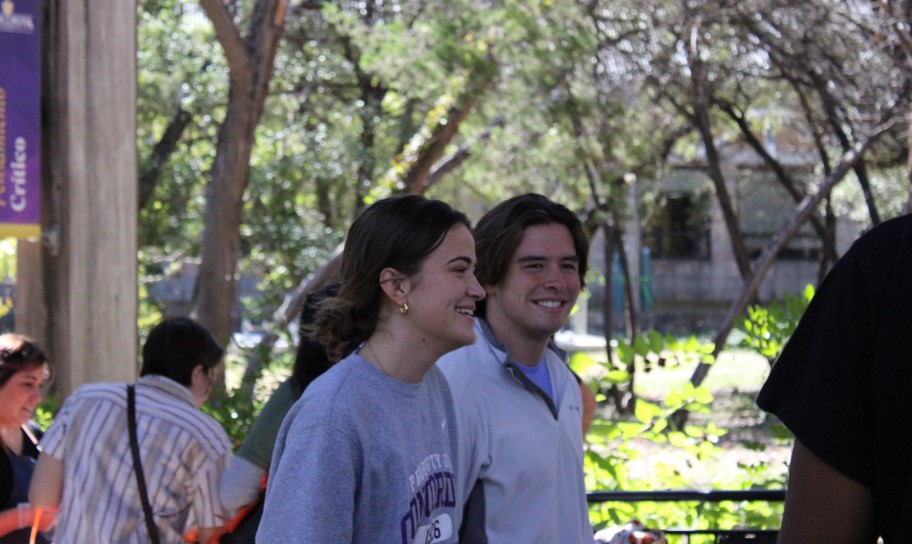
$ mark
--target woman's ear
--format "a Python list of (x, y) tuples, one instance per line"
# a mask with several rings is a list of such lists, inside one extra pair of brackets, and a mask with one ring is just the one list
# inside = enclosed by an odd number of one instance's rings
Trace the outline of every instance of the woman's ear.
[(407, 302), (407, 295), (411, 288), (410, 282), (408, 278), (393, 268), (384, 268), (380, 274), (380, 285), (387, 297), (395, 306), (399, 307)]

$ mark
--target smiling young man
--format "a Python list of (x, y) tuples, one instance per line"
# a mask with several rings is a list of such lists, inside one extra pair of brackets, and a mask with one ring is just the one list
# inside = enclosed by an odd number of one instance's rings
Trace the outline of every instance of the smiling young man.
[(479, 221), (475, 233), (478, 262), (476, 276), (486, 292), (486, 299), (478, 303), (475, 344), (447, 354), (438, 363), (452, 389), (458, 424), (457, 492), (462, 505), (459, 540), (467, 544), (502, 543), (593, 543), (583, 478), (582, 417), (583, 403), (578, 381), (566, 365), (566, 354), (553, 345), (552, 336), (564, 325), (583, 286), (589, 245), (579, 220), (570, 210), (539, 195), (527, 194), (502, 202)]

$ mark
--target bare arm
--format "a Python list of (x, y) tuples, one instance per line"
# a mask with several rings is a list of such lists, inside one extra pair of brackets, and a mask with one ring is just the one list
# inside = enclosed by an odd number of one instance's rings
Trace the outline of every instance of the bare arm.
[[(33, 507), (28, 503), (20, 503), (17, 507), (11, 508), (0, 512), (0, 538), (19, 529), (31, 528), (34, 521), (37, 509)], [(54, 525), (56, 516), (56, 509), (50, 508), (42, 510), (39, 522), (39, 531), (46, 532)]]
[(243, 457), (235, 456), (228, 467), (220, 478), (219, 491), (222, 505), (234, 513), (242, 507), (253, 502), (259, 498), (262, 490), (261, 485), (266, 471)]
[(37, 462), (29, 489), (29, 501), (35, 507), (50, 510), (56, 510), (60, 502), (62, 496), (64, 469), (64, 462), (56, 459), (45, 453), (41, 453)]
[(23, 527), (19, 524), (19, 514), (16, 508), (12, 508), (0, 512), (0, 537), (4, 536)]
[(793, 544), (811, 542), (825, 542), (831, 544), (847, 544), (872, 543), (876, 541), (873, 525), (873, 504), (871, 491), (843, 474), (818, 457), (796, 440), (792, 454), (783, 521), (778, 542), (782, 544)]

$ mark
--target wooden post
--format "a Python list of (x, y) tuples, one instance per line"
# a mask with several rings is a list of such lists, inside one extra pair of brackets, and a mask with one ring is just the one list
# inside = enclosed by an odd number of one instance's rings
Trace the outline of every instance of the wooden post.
[(66, 395), (85, 382), (133, 380), (137, 373), (137, 263), (136, 52), (136, 0), (47, 0), (43, 2), (42, 137), (42, 216), (43, 242), (20, 242), (16, 308), (17, 331), (35, 337), (48, 351), (55, 368), (55, 389)]

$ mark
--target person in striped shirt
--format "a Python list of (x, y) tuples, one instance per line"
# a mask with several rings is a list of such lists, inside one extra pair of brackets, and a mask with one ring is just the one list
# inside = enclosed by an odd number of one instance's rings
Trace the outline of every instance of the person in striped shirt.
[[(143, 364), (136, 388), (136, 423), (141, 463), (145, 476), (155, 529), (161, 543), (182, 543), (182, 534), (190, 521), (199, 524), (202, 543), (232, 515), (219, 502), (218, 481), (232, 457), (230, 441), (218, 423), (199, 409), (209, 395), (223, 368), (223, 351), (204, 327), (187, 318), (167, 319), (153, 328), (143, 348)], [(152, 543), (136, 481), (128, 435), (127, 388), (124, 384), (105, 383), (84, 385), (66, 400), (41, 442), (42, 448), (28, 496), (35, 507), (59, 507), (55, 538), (57, 543)]]

